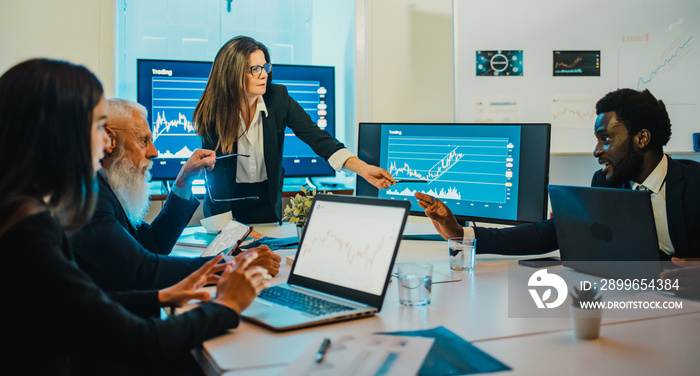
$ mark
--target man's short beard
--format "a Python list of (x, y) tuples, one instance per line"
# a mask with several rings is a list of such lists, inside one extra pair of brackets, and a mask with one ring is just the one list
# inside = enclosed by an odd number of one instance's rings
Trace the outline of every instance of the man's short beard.
[[(609, 182), (615, 185), (623, 184), (630, 181), (638, 178), (641, 173), (643, 164), (643, 160), (641, 156), (634, 153), (632, 149), (632, 141), (630, 141), (628, 152), (614, 167), (614, 174), (610, 177)], [(640, 184), (643, 182), (638, 182), (636, 183)]]
[(131, 161), (125, 158), (117, 156), (114, 161), (106, 172), (110, 186), (114, 192), (126, 213), (127, 217), (134, 226), (142, 223), (149, 209), (149, 199), (150, 197), (148, 183), (150, 180), (150, 174), (149, 170), (152, 165), (152, 161), (144, 161), (139, 166), (135, 166)]

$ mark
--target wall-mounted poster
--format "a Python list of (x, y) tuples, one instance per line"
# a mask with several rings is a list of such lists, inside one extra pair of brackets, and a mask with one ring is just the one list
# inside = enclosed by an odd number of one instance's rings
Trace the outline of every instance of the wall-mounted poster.
[(492, 50), (490, 51), (476, 51), (476, 76), (523, 76), (523, 50)]

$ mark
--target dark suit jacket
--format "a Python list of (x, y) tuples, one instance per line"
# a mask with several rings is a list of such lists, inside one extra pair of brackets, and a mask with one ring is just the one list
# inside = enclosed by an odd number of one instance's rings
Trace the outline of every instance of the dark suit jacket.
[(193, 258), (168, 256), (181, 233), (199, 204), (195, 199), (187, 201), (173, 194), (169, 195), (160, 213), (151, 224), (145, 223), (134, 228), (128, 219), (124, 210), (105, 178), (98, 173), (99, 194), (95, 212), (88, 223), (69, 237), (79, 266), (105, 291), (119, 291), (153, 289), (157, 290), (174, 285), (203, 265), (209, 258)]
[[(22, 374), (49, 374), (53, 375), (74, 374), (76, 364), (67, 358), (79, 354), (94, 361), (101, 360), (136, 370), (158, 370), (189, 356), (189, 351), (203, 341), (225, 332), (238, 324), (238, 315), (228, 308), (214, 303), (208, 303), (192, 311), (163, 320), (142, 318), (131, 313), (122, 305), (110, 299), (75, 263), (63, 230), (46, 211), (23, 219), (0, 237), (0, 247), (3, 251), (3, 261), (0, 265), (0, 282), (7, 287), (3, 295), (3, 319), (0, 325), (0, 336), (5, 345), (0, 353), (0, 362), (5, 370), (11, 364), (18, 364)], [(9, 213), (0, 207), (0, 226), (7, 220)], [(152, 304), (158, 299), (150, 292)], [(108, 374), (112, 369), (104, 369)]]
[[(700, 163), (688, 160), (674, 160), (669, 157), (666, 181), (666, 208), (670, 237), (675, 250), (675, 257), (684, 258), (700, 258)], [(477, 240), (477, 253), (491, 253), (517, 255), (538, 254), (550, 252), (559, 248), (553, 219), (537, 223), (526, 224), (504, 229), (474, 228)], [(595, 187), (601, 187), (627, 189), (631, 188), (628, 183), (622, 185), (614, 186), (607, 182), (604, 174), (599, 170), (594, 174), (591, 185)]]
[[(289, 127), (298, 138), (310, 146), (315, 153), (327, 160), (334, 153), (345, 146), (325, 131), (320, 129), (298, 103), (290, 97), (285, 86), (281, 85), (270, 84), (263, 96), (268, 113), (267, 117), (262, 118), (264, 155), (268, 180), (270, 203), (277, 213), (280, 219), (282, 211), (281, 202), (284, 174), (282, 163), (285, 128)], [(217, 184), (214, 197), (235, 197), (237, 163), (234, 158), (224, 163), (218, 163), (212, 173)], [(231, 210), (231, 203), (212, 203), (206, 198), (204, 210), (205, 215), (215, 215)], [(203, 140), (203, 148), (213, 150), (216, 146), (219, 137), (213, 134), (214, 139), (213, 144)], [(233, 153), (237, 153), (237, 143), (233, 144)], [(217, 149), (217, 155), (222, 155), (221, 149)], [(227, 182), (225, 188), (221, 182)]]

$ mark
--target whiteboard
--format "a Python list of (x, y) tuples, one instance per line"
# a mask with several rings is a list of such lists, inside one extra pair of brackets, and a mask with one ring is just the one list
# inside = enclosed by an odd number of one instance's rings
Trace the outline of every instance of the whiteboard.
[[(551, 153), (592, 153), (595, 145), (593, 130), (595, 115), (595, 102), (607, 93), (618, 88), (649, 89), (654, 96), (665, 103), (672, 123), (672, 136), (665, 152), (692, 152), (692, 133), (700, 131), (700, 0), (591, 0), (587, 1), (505, 0), (495, 2), (454, 0), (455, 121), (460, 122), (552, 122)], [(555, 50), (600, 50), (600, 75), (585, 77), (553, 77), (553, 54)], [(522, 76), (477, 76), (476, 50), (522, 50)]]

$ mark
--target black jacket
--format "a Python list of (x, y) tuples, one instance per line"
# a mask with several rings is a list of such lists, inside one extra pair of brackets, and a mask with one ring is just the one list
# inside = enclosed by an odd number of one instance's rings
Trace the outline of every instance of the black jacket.
[(187, 225), (199, 203), (196, 199), (188, 201), (173, 194), (169, 195), (161, 211), (151, 224), (144, 223), (136, 227), (132, 226), (124, 210), (105, 178), (98, 173), (99, 194), (95, 212), (88, 223), (69, 237), (78, 264), (104, 291), (118, 291), (152, 289), (157, 290), (174, 285), (202, 266), (209, 258), (193, 258), (168, 256), (183, 230)]
[[(288, 93), (286, 87), (282, 85), (270, 84), (263, 97), (268, 114), (262, 118), (264, 156), (265, 160), (270, 203), (281, 220), (282, 214), (281, 199), (284, 177), (284, 171), (282, 163), (285, 130), (288, 126), (298, 138), (310, 146), (315, 153), (327, 160), (337, 151), (345, 146), (325, 131), (320, 129), (303, 109)], [(214, 171), (214, 180), (228, 182), (227, 187), (216, 187), (216, 197), (235, 197), (237, 163), (233, 162), (218, 164)], [(227, 203), (211, 203), (208, 198), (204, 203), (204, 215), (215, 215), (231, 210), (231, 205)], [(219, 136), (213, 135), (214, 139), (212, 143), (203, 140), (203, 148), (214, 150)], [(237, 153), (237, 143), (233, 144), (233, 153)], [(221, 149), (217, 149), (217, 155), (222, 155)]]
[[(684, 258), (700, 258), (700, 163), (688, 160), (674, 160), (669, 157), (666, 181), (666, 209), (670, 236), (675, 252), (675, 257)], [(477, 253), (490, 253), (516, 255), (538, 254), (550, 252), (559, 249), (553, 220), (549, 219), (543, 222), (521, 225), (510, 228), (499, 229), (485, 228), (474, 228), (477, 240)], [(608, 183), (603, 172), (599, 170), (593, 176), (591, 186), (596, 187), (631, 189), (628, 183), (621, 185), (612, 185)]]
[[(0, 248), (3, 252), (3, 261), (0, 265), (0, 282), (6, 287), (0, 307), (3, 313), (0, 334), (3, 349), (0, 359), (0, 369), (20, 369), (22, 374), (49, 374), (56, 375), (73, 374), (82, 364), (75, 359), (90, 359), (90, 367), (96, 367), (100, 364), (118, 365), (121, 371), (129, 370), (158, 372), (189, 357), (189, 351), (205, 340), (221, 334), (238, 325), (239, 319), (235, 312), (221, 305), (210, 303), (164, 321), (159, 318), (145, 319), (134, 314), (105, 294), (75, 263), (66, 236), (58, 224), (46, 211), (29, 217), (18, 223), (0, 237)], [(0, 210), (0, 225), (8, 219), (8, 213)], [(116, 373), (112, 368), (102, 368), (104, 372)]]

